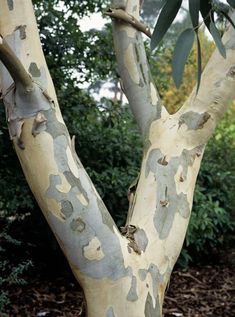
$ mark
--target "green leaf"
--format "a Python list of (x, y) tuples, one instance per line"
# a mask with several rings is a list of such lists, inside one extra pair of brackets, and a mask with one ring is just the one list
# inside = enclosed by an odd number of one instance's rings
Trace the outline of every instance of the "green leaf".
[(172, 65), (173, 73), (173, 78), (176, 86), (178, 89), (180, 85), (182, 80), (182, 77), (185, 65), (188, 57), (193, 45), (195, 34), (194, 30), (192, 28), (188, 28), (181, 33), (176, 43), (176, 46), (173, 53)]
[(167, 31), (174, 20), (181, 6), (182, 2), (182, 0), (177, 0), (171, 1), (173, 0), (168, 0), (163, 7), (161, 11), (156, 24), (152, 35), (151, 44), (151, 50), (155, 49), (161, 41)]
[(200, 0), (189, 0), (189, 10), (192, 23), (193, 26), (196, 32), (198, 30), (199, 22), (199, 18), (200, 4)]
[(235, 0), (227, 0), (227, 3), (232, 7), (235, 9)]
[(197, 83), (196, 94), (198, 93), (200, 86), (201, 80), (202, 68), (201, 51), (201, 47), (200, 40), (198, 34), (197, 35)]
[(210, 27), (210, 32), (220, 53), (225, 59), (226, 57), (226, 50), (224, 44), (222, 42), (220, 33), (213, 22), (211, 20)]
[(210, 22), (213, 21), (213, 17), (212, 6), (211, 2), (208, 0), (200, 0), (200, 11), (203, 18), (204, 22), (210, 32)]

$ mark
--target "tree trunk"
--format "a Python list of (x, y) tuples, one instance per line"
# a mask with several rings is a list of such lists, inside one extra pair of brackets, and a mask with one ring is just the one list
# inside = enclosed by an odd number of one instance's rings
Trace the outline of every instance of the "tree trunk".
[[(181, 250), (191, 213), (194, 188), (204, 149), (208, 140), (230, 101), (234, 98), (235, 55), (234, 50), (235, 32), (230, 27), (225, 35), (227, 58), (223, 59), (216, 50), (203, 74), (200, 90), (196, 96), (194, 90), (186, 103), (179, 112), (171, 116), (163, 106), (151, 77), (139, 28), (125, 21), (131, 17), (139, 21), (139, 0), (114, 0), (108, 13), (113, 17), (114, 39), (120, 75), (122, 79), (125, 92), (144, 139), (143, 159), (139, 179), (129, 189), (130, 206), (126, 225), (120, 232), (107, 210), (78, 158), (60, 112), (53, 84), (42, 51), (32, 6), (31, 0), (1, 1), (0, 22), (0, 58), (2, 62), (0, 72), (3, 97), (11, 137), (28, 183), (42, 211), (57, 239), (68, 261), (75, 276), (84, 289), (89, 317), (158, 317), (162, 316), (162, 307), (165, 289), (174, 265)], [(119, 19), (115, 19), (118, 9)]]

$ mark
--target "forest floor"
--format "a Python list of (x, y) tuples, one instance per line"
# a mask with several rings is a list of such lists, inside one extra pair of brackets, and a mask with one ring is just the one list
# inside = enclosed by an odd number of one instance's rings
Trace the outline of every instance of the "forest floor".
[[(206, 266), (199, 268), (191, 268), (186, 271), (179, 270), (175, 270), (172, 274), (170, 285), (166, 293), (164, 308), (164, 317), (235, 317), (235, 278), (233, 269), (223, 266)], [(10, 317), (85, 317), (86, 315), (85, 302), (80, 287), (73, 281), (69, 281), (61, 278), (57, 278), (53, 280), (42, 280), (38, 278), (24, 286), (15, 286), (9, 290), (11, 303), (7, 308), (5, 316)], [(135, 317), (133, 316), (122, 316), (125, 317)]]

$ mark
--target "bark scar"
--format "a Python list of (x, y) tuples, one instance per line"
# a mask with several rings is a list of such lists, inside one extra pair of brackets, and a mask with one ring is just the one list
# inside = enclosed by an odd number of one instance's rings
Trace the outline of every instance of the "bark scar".
[(135, 239), (134, 235), (137, 230), (137, 227), (133, 225), (125, 225), (127, 226), (123, 227), (120, 228), (122, 235), (126, 237), (130, 242), (128, 244), (128, 250), (130, 254), (132, 249), (135, 253), (136, 253), (140, 255), (141, 254), (141, 250), (137, 244), (135, 240)]

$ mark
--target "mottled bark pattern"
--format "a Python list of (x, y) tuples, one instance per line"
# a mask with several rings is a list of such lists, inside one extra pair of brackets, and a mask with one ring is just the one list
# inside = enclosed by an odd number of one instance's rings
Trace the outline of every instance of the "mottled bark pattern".
[[(0, 76), (10, 134), (29, 185), (61, 247), (76, 277), (82, 286), (86, 297), (89, 317), (161, 317), (164, 292), (174, 265), (182, 247), (191, 212), (194, 188), (204, 149), (208, 140), (230, 101), (235, 97), (234, 85), (235, 81), (235, 31), (230, 27), (224, 37), (228, 57), (224, 60), (216, 50), (204, 71), (199, 92), (195, 96), (195, 90), (180, 110), (173, 115), (168, 114), (161, 101), (151, 76), (140, 32), (131, 25), (121, 20), (113, 20), (113, 32), (119, 71), (129, 103), (143, 136), (144, 142), (143, 160), (139, 177), (129, 191), (130, 206), (126, 225), (120, 233), (116, 226), (76, 154), (75, 149), (61, 115), (53, 85), (42, 51), (31, 1), (27, 0), (7, 0), (1, 2), (0, 21), (0, 33), (3, 37), (4, 41), (0, 40), (0, 57), (5, 66), (0, 65)], [(113, 0), (111, 8), (120, 9), (139, 20), (139, 0)], [(15, 57), (3, 55), (7, 51), (4, 40), (14, 52)], [(18, 78), (23, 78), (23, 84)]]

